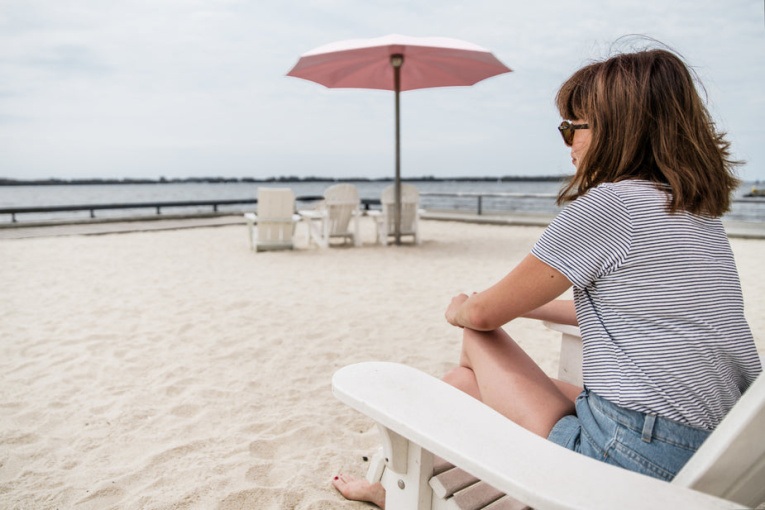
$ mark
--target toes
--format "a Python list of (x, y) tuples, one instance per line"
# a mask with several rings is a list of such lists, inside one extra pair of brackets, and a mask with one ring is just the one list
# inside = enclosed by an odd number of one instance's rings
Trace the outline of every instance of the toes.
[(333, 481), (332, 482), (333, 486), (339, 490), (341, 486), (345, 485), (346, 481), (345, 483), (344, 475), (340, 474), (340, 475), (334, 477)]
[(354, 478), (343, 474), (340, 474), (334, 478), (332, 482), (333, 486), (339, 491), (347, 498), (352, 495), (353, 487), (348, 485), (359, 481)]

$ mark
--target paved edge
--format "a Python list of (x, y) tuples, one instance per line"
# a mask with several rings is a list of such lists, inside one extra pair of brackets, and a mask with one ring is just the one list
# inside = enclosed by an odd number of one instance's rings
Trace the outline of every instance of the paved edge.
[[(235, 225), (244, 225), (242, 214), (230, 215), (178, 216), (170, 218), (131, 218), (111, 221), (38, 223), (31, 225), (18, 224), (4, 225), (0, 230), (0, 239), (17, 239), (79, 235), (98, 235), (122, 233), (160, 231), (193, 228), (204, 228)], [(478, 215), (471, 213), (436, 211), (427, 211), (420, 216), (423, 220), (464, 222), (480, 224), (545, 227), (551, 222), (555, 215), (545, 214), (520, 213), (497, 215)], [(730, 238), (765, 239), (765, 222), (752, 222), (724, 221), (727, 234)]]

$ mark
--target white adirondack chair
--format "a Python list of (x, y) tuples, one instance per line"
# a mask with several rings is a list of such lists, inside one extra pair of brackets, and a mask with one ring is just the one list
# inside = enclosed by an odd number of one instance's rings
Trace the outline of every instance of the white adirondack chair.
[(250, 245), (253, 251), (294, 249), (293, 236), (296, 223), (301, 219), (295, 212), (295, 202), (294, 195), (291, 189), (270, 188), (258, 188), (258, 200), (257, 213), (245, 213), (244, 216), (247, 222)]
[[(411, 184), (401, 183), (401, 210), (400, 235), (405, 236), (413, 236), (415, 244), (421, 243), (419, 233), (419, 216), (421, 212), (419, 208), (419, 190)], [(389, 186), (384, 189), (381, 196), (382, 211), (372, 211), (368, 213), (376, 219), (377, 227), (377, 239), (380, 244), (387, 245), (389, 236), (395, 235), (395, 186)]]
[(361, 215), (360, 208), (360, 202), (357, 187), (351, 184), (339, 184), (329, 187), (324, 193), (324, 199), (316, 210), (301, 210), (299, 213), (308, 226), (309, 238), (319, 246), (324, 248), (328, 247), (332, 238), (342, 238), (344, 242), (350, 239), (356, 247), (361, 245), (359, 219)]
[[(337, 398), (376, 421), (382, 437), (383, 447), (370, 466), (367, 478), (371, 481), (381, 481), (386, 489), (386, 508), (393, 510), (469, 509), (579, 509), (583, 510), (708, 509), (754, 508), (765, 501), (765, 376), (761, 375), (671, 483), (615, 467), (565, 449), (520, 427), (485, 405), (437, 379), (410, 367), (393, 363), (369, 362), (343, 367), (333, 376), (333, 391)], [(563, 334), (562, 360), (558, 378), (581, 385), (581, 344), (576, 327), (549, 325)], [(459, 469), (441, 472), (455, 464)]]

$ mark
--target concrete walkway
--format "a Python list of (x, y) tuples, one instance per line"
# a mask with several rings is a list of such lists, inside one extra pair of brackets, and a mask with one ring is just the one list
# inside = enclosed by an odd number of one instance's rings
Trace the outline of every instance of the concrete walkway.
[(246, 223), (241, 215), (227, 215), (225, 216), (203, 217), (190, 217), (186, 216), (157, 219), (147, 218), (113, 221), (98, 220), (72, 223), (60, 222), (38, 223), (31, 224), (17, 223), (0, 227), (0, 239), (18, 239), (38, 237), (46, 237), (80, 235), (95, 235), (149, 231), (172, 230), (189, 228), (212, 227)]
[[(245, 224), (242, 215), (216, 215), (214, 216), (176, 216), (157, 219), (150, 217), (115, 220), (96, 220), (73, 222), (24, 223), (6, 224), (0, 225), (0, 240), (77, 235), (98, 235), (118, 233), (170, 230), (189, 228), (212, 227)], [(519, 213), (496, 215), (477, 215), (471, 212), (437, 211), (429, 211), (420, 216), (425, 220), (469, 222), (483, 224), (528, 226), (547, 226), (554, 216), (550, 214), (541, 214)], [(765, 239), (765, 222), (746, 222), (724, 221), (729, 237), (760, 239)]]
[[(527, 226), (547, 226), (554, 217), (552, 214), (540, 214), (520, 213), (496, 215), (477, 215), (473, 213), (445, 212), (434, 212), (430, 211), (420, 216), (425, 219), (448, 221), (461, 221), (488, 224), (497, 224)], [(753, 222), (731, 221), (725, 220), (724, 226), (729, 237), (742, 238), (765, 239), (765, 222)]]

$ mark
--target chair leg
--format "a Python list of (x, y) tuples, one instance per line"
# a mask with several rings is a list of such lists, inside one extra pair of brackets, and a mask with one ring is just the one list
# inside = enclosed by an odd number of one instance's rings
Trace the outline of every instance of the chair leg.
[(248, 234), (250, 247), (251, 251), (257, 251), (257, 232), (256, 228), (252, 222), (248, 220)]
[(320, 233), (321, 238), (320, 245), (323, 248), (329, 248), (330, 232), (330, 225), (329, 218), (325, 216), (321, 221), (321, 228)]
[(355, 214), (353, 219), (354, 223), (354, 234), (353, 236), (354, 246), (357, 247), (361, 246), (360, 227), (360, 212), (359, 214)]
[(371, 483), (381, 482), (382, 477), (385, 466), (385, 457), (382, 448), (379, 448), (377, 452), (372, 456), (370, 460), (370, 464), (368, 469), (366, 479)]
[(433, 455), (419, 445), (408, 440), (396, 433), (378, 424), (381, 433), (383, 445), (383, 454), (385, 458), (385, 468), (383, 472), (381, 481), (386, 490), (386, 508), (396, 509), (401, 508), (416, 510), (430, 510), (432, 501), (432, 490), (429, 484), (429, 480), (433, 472)]
[(325, 230), (325, 225), (326, 221), (321, 220), (319, 225), (317, 222), (318, 221), (311, 219), (306, 220), (308, 228), (309, 245), (312, 242), (316, 244), (321, 248), (325, 248), (329, 246), (327, 241), (328, 237), (323, 235)]
[(384, 247), (388, 245), (388, 236), (387, 225), (383, 224), (384, 225), (381, 225), (378, 231), (380, 245), (381, 243)]
[(376, 243), (384, 245), (386, 244), (386, 240), (384, 231), (385, 225), (385, 219), (380, 216), (375, 216), (376, 232)]

